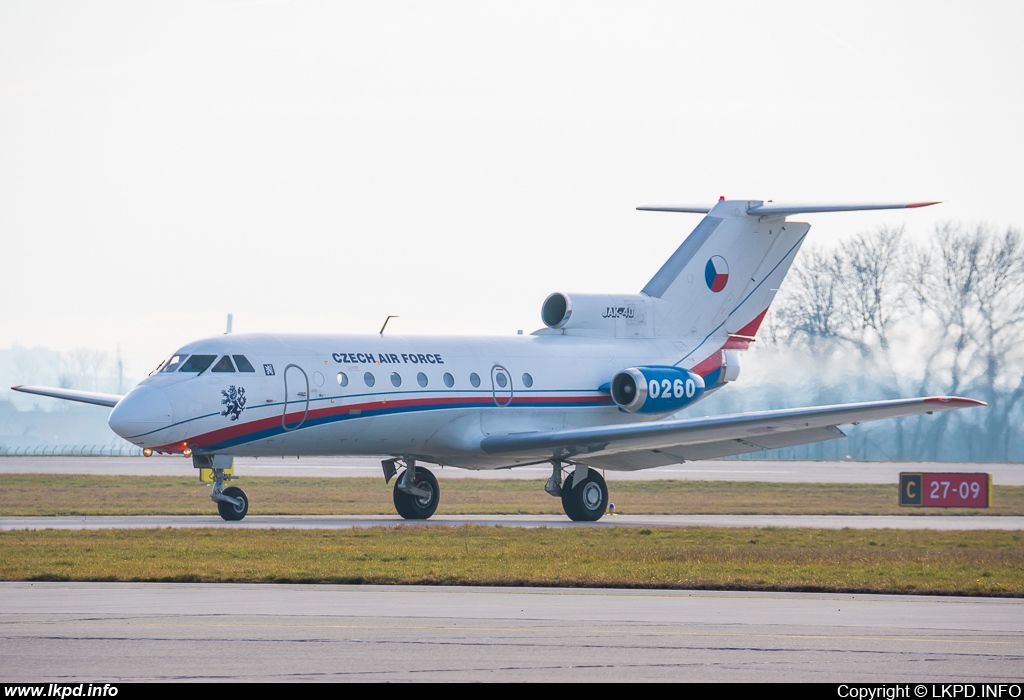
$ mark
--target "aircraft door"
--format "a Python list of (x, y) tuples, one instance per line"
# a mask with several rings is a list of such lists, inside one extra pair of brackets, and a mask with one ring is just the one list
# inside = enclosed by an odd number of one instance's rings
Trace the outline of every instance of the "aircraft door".
[(309, 406), (309, 379), (305, 372), (298, 366), (290, 363), (285, 369), (284, 375), (285, 393), (285, 402), (282, 415), (282, 427), (287, 431), (295, 430), (301, 427), (304, 423), (308, 414)]
[(513, 389), (511, 376), (507, 369), (497, 363), (491, 369), (492, 392), (493, 400), (497, 406), (502, 407), (508, 406), (511, 402), (513, 397)]

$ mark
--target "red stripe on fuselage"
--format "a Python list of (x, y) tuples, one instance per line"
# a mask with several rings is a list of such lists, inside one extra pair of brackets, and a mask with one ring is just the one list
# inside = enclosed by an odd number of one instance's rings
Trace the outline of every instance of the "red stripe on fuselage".
[(702, 376), (705, 376), (718, 369), (722, 366), (721, 351), (719, 350), (714, 352), (707, 358), (690, 369), (690, 371)]
[[(456, 408), (466, 405), (472, 405), (491, 400), (488, 396), (447, 398), (443, 400), (423, 398), (413, 399), (382, 400), (355, 404), (336, 405), (307, 411), (297, 411), (284, 415), (280, 414), (243, 423), (228, 426), (151, 449), (157, 452), (182, 453), (187, 445), (194, 450), (266, 430), (275, 429), (283, 424), (292, 425), (334, 416), (349, 414), (355, 411), (369, 413), (376, 411), (423, 406), (434, 406), (438, 409)], [(556, 397), (512, 397), (511, 405), (517, 406), (522, 405), (540, 406), (551, 403), (611, 403), (609, 396), (560, 396)], [(491, 402), (486, 407), (499, 407)]]

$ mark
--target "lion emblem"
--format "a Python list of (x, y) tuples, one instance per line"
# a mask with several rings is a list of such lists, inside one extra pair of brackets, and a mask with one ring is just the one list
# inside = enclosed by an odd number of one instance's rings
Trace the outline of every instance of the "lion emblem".
[(246, 404), (245, 390), (241, 387), (236, 388), (233, 384), (228, 389), (221, 391), (223, 397), (220, 403), (226, 407), (219, 415), (226, 416), (230, 416), (230, 420), (234, 421), (238, 419)]

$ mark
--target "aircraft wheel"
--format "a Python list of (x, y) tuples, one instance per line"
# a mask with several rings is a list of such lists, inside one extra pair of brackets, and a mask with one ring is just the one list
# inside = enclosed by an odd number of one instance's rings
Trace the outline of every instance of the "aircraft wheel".
[(248, 499), (243, 490), (237, 487), (230, 487), (223, 490), (223, 494), (232, 498), (241, 499), (241, 505), (237, 506), (225, 501), (218, 501), (217, 504), (219, 513), (222, 518), (227, 521), (239, 521), (243, 519), (247, 513), (249, 505)]
[(439, 485), (434, 475), (428, 470), (421, 467), (416, 467), (414, 486), (428, 492), (428, 496), (418, 496), (406, 493), (400, 490), (398, 486), (402, 479), (396, 481), (393, 493), (393, 501), (398, 514), (405, 519), (424, 520), (432, 516), (436, 510), (439, 502)]
[(562, 487), (562, 498), (563, 508), (567, 516), (574, 521), (597, 521), (605, 514), (609, 500), (608, 488), (604, 479), (595, 469), (589, 469), (587, 477), (580, 484), (573, 484), (574, 476), (567, 479)]
[(572, 476), (564, 480), (561, 489), (561, 499), (564, 512), (572, 521), (577, 521), (582, 519), (576, 515), (575, 506), (575, 502), (571, 494), (571, 490)]

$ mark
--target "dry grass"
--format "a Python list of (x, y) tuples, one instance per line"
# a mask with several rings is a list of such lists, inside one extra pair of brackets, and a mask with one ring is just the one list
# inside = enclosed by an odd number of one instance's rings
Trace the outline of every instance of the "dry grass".
[[(913, 509), (897, 507), (897, 484), (797, 484), (754, 482), (655, 481), (651, 482), (613, 482), (609, 487), (617, 512), (629, 514), (891, 514), (1024, 515), (1024, 486), (997, 486), (992, 509)], [(216, 511), (208, 497), (209, 486), (184, 477), (62, 476), (12, 474), (0, 476), (0, 515), (172, 515), (209, 514)], [(324, 515), (329, 514), (373, 515), (394, 513), (390, 486), (377, 478), (299, 478), (247, 477), (235, 482), (249, 494), (252, 514)], [(443, 479), (439, 514), (561, 514), (560, 501), (543, 493), (543, 480)]]
[(1024, 592), (1024, 549), (1021, 534), (998, 531), (942, 532), (928, 531), (670, 528), (531, 529), (468, 527), (403, 527), (324, 531), (274, 530), (188, 530), (30, 531), (0, 532), (0, 580), (382, 583), (587, 586), (736, 589), (1021, 596)]

